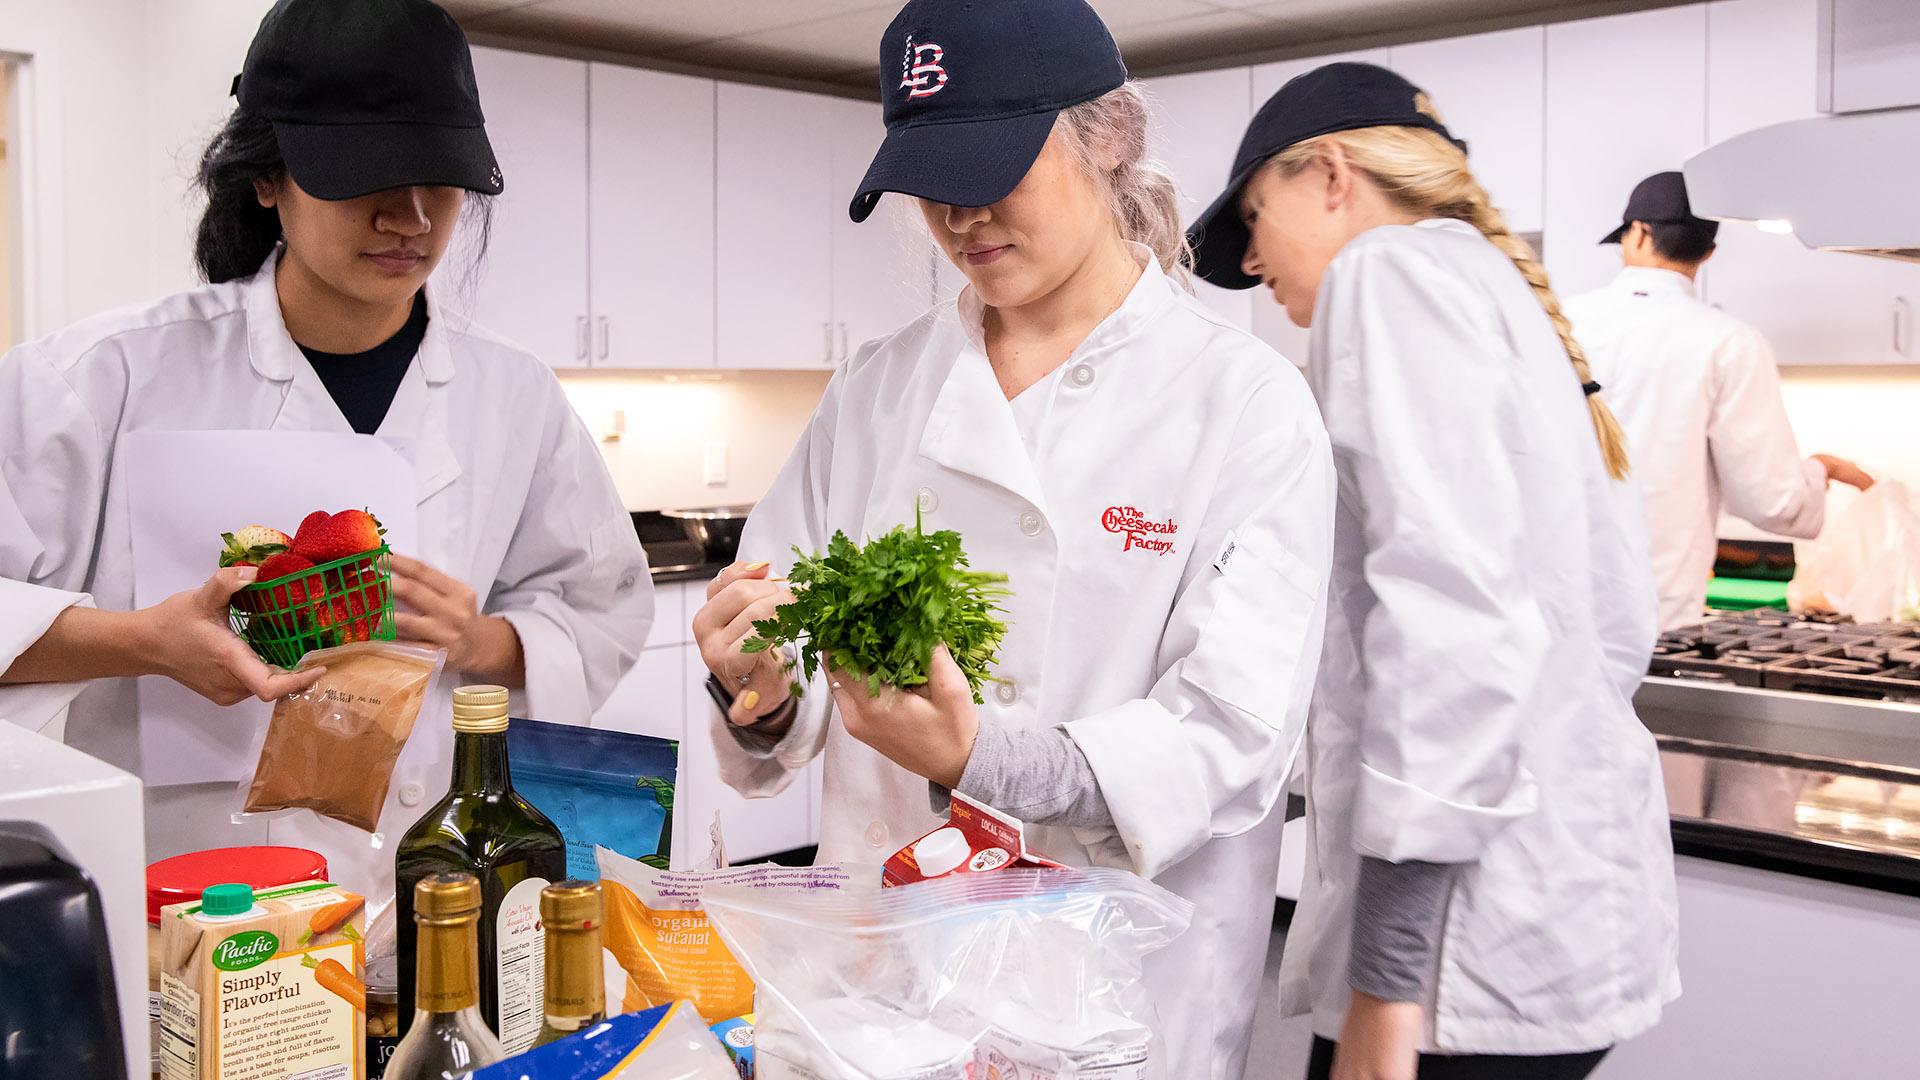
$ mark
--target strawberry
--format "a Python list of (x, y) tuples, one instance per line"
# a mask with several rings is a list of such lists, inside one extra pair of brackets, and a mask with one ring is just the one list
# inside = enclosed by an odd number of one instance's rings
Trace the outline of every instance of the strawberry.
[(300, 574), (315, 565), (311, 560), (291, 552), (281, 552), (269, 557), (261, 564), (258, 581), (270, 584), (294, 578), (285, 584), (275, 584), (267, 592), (253, 595), (270, 597), (267, 609), (285, 613), (274, 621), (287, 633), (296, 633), (305, 622), (305, 607), (311, 600), (325, 596), (325, 584), (320, 574)]
[(316, 622), (323, 635), (323, 641), (329, 647), (341, 644), (371, 640), (373, 631), (378, 627), (380, 616), (377, 609), (369, 616), (367, 603), (362, 593), (355, 593), (333, 598), (329, 603), (315, 608)]
[(384, 529), (368, 511), (351, 509), (325, 516), (320, 511), (310, 515), (303, 521), (292, 542), (292, 551), (320, 565), (376, 549), (382, 545)]
[(294, 540), (281, 531), (262, 525), (250, 525), (234, 533), (222, 533), (223, 549), (219, 558), (219, 566), (257, 566), (269, 556), (289, 550)]
[(296, 536), (301, 532), (320, 522), (325, 521), (330, 515), (326, 511), (316, 510), (305, 517), (300, 524), (296, 531)]

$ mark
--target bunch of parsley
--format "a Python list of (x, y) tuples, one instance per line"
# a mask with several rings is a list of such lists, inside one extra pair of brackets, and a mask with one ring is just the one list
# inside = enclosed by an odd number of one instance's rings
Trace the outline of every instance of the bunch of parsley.
[(788, 575), (796, 600), (777, 609), (775, 617), (754, 623), (756, 636), (744, 644), (745, 652), (758, 653), (778, 645), (798, 643), (798, 662), (809, 681), (824, 664), (865, 676), (872, 694), (887, 686), (909, 689), (927, 684), (933, 650), (944, 642), (968, 681), (976, 703), (985, 703), (980, 690), (988, 680), (1007, 626), (996, 618), (1007, 595), (1006, 575), (971, 571), (958, 532), (923, 533), (917, 516), (912, 529), (902, 525), (860, 547), (837, 531), (824, 554), (808, 555), (795, 548), (798, 559)]

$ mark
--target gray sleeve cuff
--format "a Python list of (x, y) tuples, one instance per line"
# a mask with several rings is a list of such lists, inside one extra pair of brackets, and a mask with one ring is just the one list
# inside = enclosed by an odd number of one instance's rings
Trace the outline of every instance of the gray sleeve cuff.
[(1433, 988), (1448, 899), (1462, 864), (1409, 861), (1395, 863), (1372, 857), (1362, 857), (1356, 893), (1348, 977), (1351, 988), (1388, 1002), (1424, 1002)]
[[(1065, 728), (1017, 729), (982, 716), (979, 733), (957, 789), (965, 795), (1026, 822), (1053, 826), (1097, 829), (1115, 826), (1090, 764)], [(930, 784), (930, 805), (936, 814), (946, 813), (950, 796), (944, 788)]]

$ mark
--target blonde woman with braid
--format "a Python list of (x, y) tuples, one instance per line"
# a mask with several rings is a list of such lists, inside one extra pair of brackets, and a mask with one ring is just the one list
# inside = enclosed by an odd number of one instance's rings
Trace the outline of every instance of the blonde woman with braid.
[(1425, 95), (1394, 73), (1365, 64), (1333, 64), (1293, 79), (1260, 110), (1242, 144), (1230, 187), (1190, 231), (1201, 277), (1231, 287), (1266, 286), (1296, 324), (1313, 327), (1309, 375), (1332, 441), (1339, 481), (1332, 600), (1308, 742), (1309, 871), (1281, 973), (1283, 1010), (1311, 1013), (1316, 1036), (1309, 1076), (1362, 1080), (1587, 1077), (1610, 1047), (1647, 1029), (1678, 992), (1672, 852), (1656, 747), (1630, 704), (1655, 638), (1656, 604), (1624, 442), (1534, 253), (1508, 230)]

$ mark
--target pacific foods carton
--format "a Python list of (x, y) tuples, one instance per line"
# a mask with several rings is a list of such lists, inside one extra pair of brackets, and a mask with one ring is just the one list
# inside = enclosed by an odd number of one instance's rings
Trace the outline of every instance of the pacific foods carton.
[(237, 903), (229, 892), (217, 904), (210, 889), (205, 901), (165, 907), (161, 917), (161, 1080), (365, 1080), (363, 952), (364, 902), (362, 897), (331, 884), (310, 882), (260, 891), (247, 904), (242, 885), (217, 888), (243, 891)]

